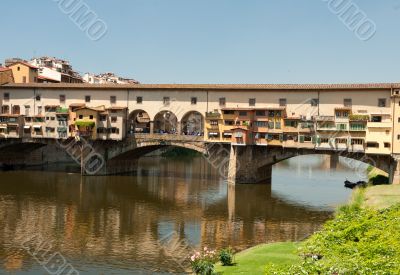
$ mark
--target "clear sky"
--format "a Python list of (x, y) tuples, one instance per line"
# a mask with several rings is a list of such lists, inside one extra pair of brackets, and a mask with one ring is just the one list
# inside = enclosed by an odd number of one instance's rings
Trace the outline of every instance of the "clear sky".
[(0, 62), (9, 57), (29, 58), (44, 55), (60, 57), (69, 60), (77, 71), (83, 73), (88, 71), (97, 73), (111, 71), (124, 76), (135, 78), (143, 83), (315, 83), (368, 82), (400, 82), (400, 0), (352, 0), (376, 25), (376, 34), (367, 41), (361, 41), (329, 9), (326, 0), (148, 0), (83, 0), (107, 25), (107, 33), (99, 41), (93, 41), (65, 14), (61, 11), (56, 0), (2, 0), (1, 5), (1, 15)]

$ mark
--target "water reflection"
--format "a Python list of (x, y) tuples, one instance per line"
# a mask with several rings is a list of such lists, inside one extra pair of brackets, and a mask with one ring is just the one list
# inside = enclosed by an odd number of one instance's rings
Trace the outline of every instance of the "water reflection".
[(159, 241), (172, 232), (195, 248), (206, 246), (216, 248), (231, 246), (237, 249), (243, 249), (259, 243), (302, 239), (317, 229), (332, 213), (332, 205), (346, 200), (349, 193), (342, 188), (342, 176), (352, 172), (343, 166), (327, 180), (324, 168), (317, 166), (311, 168), (313, 177), (299, 176), (296, 171), (310, 175), (307, 169), (312, 166), (293, 167), (296, 163), (284, 163), (274, 168), (273, 185), (250, 185), (228, 186), (202, 157), (191, 160), (173, 161), (164, 159), (144, 158), (139, 161), (137, 172), (131, 175), (82, 178), (78, 175), (59, 172), (27, 171), (2, 172), (0, 186), (0, 270), (15, 270), (22, 274), (26, 272), (42, 274), (43, 270), (20, 246), (21, 240), (35, 234), (40, 234), (53, 244), (54, 251), (59, 251), (77, 268), (86, 273), (109, 273), (113, 268), (117, 274), (150, 270), (175, 271), (176, 265), (172, 259), (166, 258)]

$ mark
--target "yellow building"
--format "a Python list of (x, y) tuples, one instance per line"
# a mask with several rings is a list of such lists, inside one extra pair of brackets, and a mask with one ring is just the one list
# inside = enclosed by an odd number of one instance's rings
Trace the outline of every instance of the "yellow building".
[(11, 69), (6, 67), (0, 67), (0, 85), (11, 83), (15, 83), (14, 82), (13, 74)]
[(75, 124), (74, 122), (75, 127), (74, 131), (76, 135), (89, 138), (94, 140), (97, 139), (97, 128), (99, 123), (100, 113), (103, 113), (105, 110), (104, 105), (99, 107), (92, 108), (88, 107), (83, 107), (75, 110), (76, 116)]
[(38, 81), (38, 68), (34, 66), (27, 63), (22, 62), (18, 62), (9, 66), (12, 70), (13, 77), (15, 83), (37, 83)]

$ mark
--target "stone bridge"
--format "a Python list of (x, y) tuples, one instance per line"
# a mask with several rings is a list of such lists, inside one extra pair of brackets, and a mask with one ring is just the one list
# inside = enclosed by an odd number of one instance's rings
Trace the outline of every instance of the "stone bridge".
[[(102, 175), (128, 172), (124, 162), (136, 162), (140, 157), (158, 149), (169, 147), (180, 147), (199, 152), (231, 183), (270, 183), (272, 175), (272, 165), (284, 160), (297, 156), (313, 154), (323, 154), (331, 156), (331, 168), (335, 167), (340, 156), (349, 159), (348, 164), (356, 171), (360, 169), (360, 163), (353, 160), (364, 162), (389, 173), (391, 183), (400, 183), (399, 163), (396, 156), (359, 153), (345, 150), (328, 149), (322, 150), (311, 148), (287, 148), (272, 146), (263, 146), (251, 145), (243, 146), (226, 143), (215, 143), (205, 142), (202, 136), (198, 136), (163, 134), (135, 134), (122, 141), (104, 141), (100, 140), (92, 141), (70, 139), (66, 140), (42, 139), (6, 139), (0, 140), (0, 164), (17, 165), (27, 165), (32, 164), (31, 158), (33, 154), (38, 159), (42, 158), (42, 163), (51, 162), (47, 155), (56, 155), (55, 161), (64, 153), (83, 166), (82, 173), (88, 175)], [(37, 151), (49, 146), (49, 150), (38, 155)]]

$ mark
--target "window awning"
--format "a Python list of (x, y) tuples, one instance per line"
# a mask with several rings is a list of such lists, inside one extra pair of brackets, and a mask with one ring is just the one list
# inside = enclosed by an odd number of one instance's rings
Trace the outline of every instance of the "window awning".
[(40, 129), (43, 127), (40, 125), (33, 125), (33, 128), (36, 129)]
[(7, 126), (1, 125), (0, 124), (0, 129), (7, 129)]
[(239, 138), (243, 137), (243, 133), (241, 132), (236, 132), (235, 135), (236, 138)]
[(209, 132), (209, 135), (212, 136), (217, 136), (220, 134), (216, 132)]
[(32, 127), (28, 125), (26, 125), (25, 124), (24, 129), (30, 129)]
[(226, 132), (222, 134), (225, 136), (232, 136), (232, 133)]

